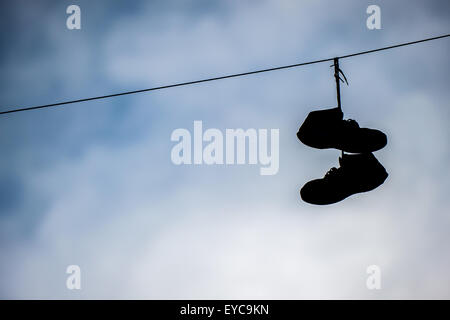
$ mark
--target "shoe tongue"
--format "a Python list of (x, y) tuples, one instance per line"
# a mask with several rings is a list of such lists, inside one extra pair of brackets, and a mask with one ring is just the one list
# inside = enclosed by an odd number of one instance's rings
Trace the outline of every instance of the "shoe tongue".
[(339, 108), (336, 108), (332, 109), (333, 111), (332, 117), (337, 120), (343, 120), (343, 113)]
[(374, 156), (369, 153), (367, 154), (345, 154), (341, 157), (339, 159), (339, 163), (341, 167), (346, 166), (359, 166), (364, 163), (370, 162), (373, 157)]
[(359, 155), (350, 155), (344, 154), (343, 156), (339, 158), (339, 163), (341, 167), (347, 166), (350, 165), (356, 161), (357, 161), (359, 157), (360, 159)]

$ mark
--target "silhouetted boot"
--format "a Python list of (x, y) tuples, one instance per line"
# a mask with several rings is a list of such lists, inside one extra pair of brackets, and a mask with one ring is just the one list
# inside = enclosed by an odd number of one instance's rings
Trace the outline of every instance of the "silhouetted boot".
[(311, 147), (320, 149), (333, 148), (352, 153), (363, 153), (376, 151), (384, 147), (387, 143), (387, 138), (385, 134), (380, 131), (366, 128), (360, 128), (357, 122), (353, 120), (343, 120), (343, 112), (338, 108), (321, 110), (310, 112), (306, 119), (298, 131), (297, 136), (301, 142)]
[(350, 155), (344, 154), (342, 158), (339, 158), (340, 168), (333, 168), (328, 171), (324, 178), (310, 181), (304, 185), (300, 192), (301, 198), (306, 202), (318, 205), (325, 205), (338, 202), (353, 194), (370, 191), (376, 188), (382, 184), (388, 176), (385, 169), (371, 153)]

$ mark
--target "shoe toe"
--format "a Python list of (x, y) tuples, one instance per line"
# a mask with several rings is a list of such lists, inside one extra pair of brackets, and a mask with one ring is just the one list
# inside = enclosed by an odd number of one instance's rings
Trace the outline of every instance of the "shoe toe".
[(343, 143), (344, 147), (341, 149), (344, 151), (354, 153), (364, 153), (373, 152), (381, 149), (385, 147), (387, 143), (387, 136), (382, 132), (378, 130), (365, 128), (361, 128), (358, 133), (351, 135), (346, 136), (344, 139), (347, 142)]
[(371, 147), (371, 152), (379, 150), (383, 148), (387, 145), (387, 135), (382, 132), (378, 130), (370, 130), (369, 139), (369, 144)]
[(313, 198), (314, 193), (312, 188), (311, 187), (311, 182), (308, 182), (302, 187), (300, 191), (300, 195), (303, 201), (310, 203), (314, 197)]
[(317, 205), (324, 204), (323, 193), (324, 195), (323, 188), (323, 184), (321, 179), (316, 179), (318, 180), (313, 180), (308, 182), (301, 188), (300, 193), (302, 200), (308, 203)]
[(300, 194), (302, 200), (308, 203), (316, 205), (327, 205), (339, 202), (345, 198), (349, 195), (346, 191), (340, 189), (346, 189), (342, 186), (338, 186), (334, 184), (331, 184), (323, 179), (318, 179), (307, 182), (301, 189)]

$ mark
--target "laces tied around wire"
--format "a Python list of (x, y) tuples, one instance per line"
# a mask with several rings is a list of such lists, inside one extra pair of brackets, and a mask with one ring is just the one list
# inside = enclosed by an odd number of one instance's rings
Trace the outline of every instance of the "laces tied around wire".
[[(336, 83), (337, 100), (338, 108), (342, 111), (341, 101), (340, 92), (340, 81), (345, 82), (348, 86), (348, 81), (345, 75), (339, 66), (339, 59), (340, 58), (336, 57), (332, 60), (334, 60), (334, 64), (329, 67), (334, 67), (334, 75)], [(344, 78), (341, 78), (341, 74), (342, 76)]]
[[(334, 67), (334, 75), (336, 83), (337, 103), (339, 109), (342, 113), (341, 99), (340, 92), (340, 81), (345, 82), (348, 86), (348, 82), (346, 77), (342, 70), (340, 69), (339, 64), (339, 59), (340, 58), (336, 57), (333, 60), (334, 62), (332, 66), (329, 67)], [(344, 151), (342, 150), (341, 149), (341, 153), (342, 157), (344, 155)], [(340, 75), (342, 75), (343, 79), (342, 79)]]

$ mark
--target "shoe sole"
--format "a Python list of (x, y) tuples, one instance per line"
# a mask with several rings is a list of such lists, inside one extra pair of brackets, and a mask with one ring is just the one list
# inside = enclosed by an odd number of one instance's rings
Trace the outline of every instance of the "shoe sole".
[[(338, 141), (333, 141), (329, 143), (317, 143), (317, 140), (314, 144), (307, 140), (309, 139), (305, 139), (305, 135), (303, 135), (300, 130), (297, 134), (297, 138), (304, 144), (312, 148), (319, 149), (334, 149), (341, 150), (345, 152), (354, 153), (365, 153), (374, 152), (379, 150), (383, 148), (387, 145), (387, 137), (384, 133), (382, 138), (379, 144), (375, 146), (374, 145), (370, 146), (371, 145), (360, 146), (356, 148), (353, 146), (354, 144), (347, 145)], [(325, 137), (321, 140), (330, 140), (330, 137)], [(316, 134), (320, 136), (320, 133)]]
[(380, 178), (376, 180), (374, 180), (372, 184), (367, 188), (358, 190), (350, 193), (341, 198), (335, 200), (331, 202), (313, 202), (305, 200), (302, 195), (302, 188), (300, 191), (300, 196), (303, 201), (310, 204), (317, 205), (329, 205), (337, 203), (351, 196), (356, 194), (368, 192), (373, 190), (377, 188), (384, 183), (388, 176), (389, 176), (387, 172), (385, 170), (381, 177)]

